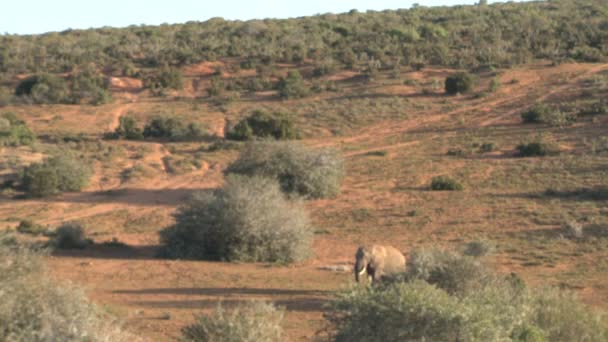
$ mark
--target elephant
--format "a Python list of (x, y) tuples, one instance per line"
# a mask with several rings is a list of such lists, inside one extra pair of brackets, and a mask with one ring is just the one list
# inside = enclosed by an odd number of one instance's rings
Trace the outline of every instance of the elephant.
[(367, 273), (369, 280), (373, 283), (382, 279), (383, 276), (388, 275), (401, 273), (405, 272), (405, 256), (398, 250), (392, 246), (374, 245), (369, 246), (360, 246), (356, 253), (356, 260), (354, 269), (355, 279), (358, 283), (361, 276)]

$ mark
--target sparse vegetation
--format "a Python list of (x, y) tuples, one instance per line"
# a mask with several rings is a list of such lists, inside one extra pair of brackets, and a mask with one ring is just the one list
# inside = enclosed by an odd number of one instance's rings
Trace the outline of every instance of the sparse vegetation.
[(180, 209), (175, 216), (176, 224), (161, 232), (161, 240), (164, 245), (162, 255), (167, 257), (235, 261), (288, 263), (301, 260), (308, 257), (313, 229), (305, 211), (298, 203), (288, 201), (281, 192), (275, 180), (259, 177), (230, 176), (222, 188), (212, 193), (197, 193), (188, 204)]
[(281, 325), (283, 318), (283, 310), (275, 308), (272, 304), (261, 302), (249, 302), (228, 310), (219, 305), (212, 316), (201, 315), (197, 317), (195, 323), (184, 328), (180, 340), (186, 342), (212, 341), (273, 342), (282, 341), (283, 335), (283, 330)]
[(44, 234), (48, 232), (48, 229), (44, 226), (34, 222), (35, 221), (27, 220), (22, 220), (16, 228), (17, 232), (24, 234), (30, 234), (35, 236)]
[(311, 198), (324, 198), (338, 196), (343, 176), (343, 161), (336, 151), (328, 149), (313, 150), (293, 142), (256, 142), (248, 145), (242, 150), (239, 158), (227, 168), (226, 172), (247, 175), (256, 175), (269, 177), (278, 181), (283, 191)]

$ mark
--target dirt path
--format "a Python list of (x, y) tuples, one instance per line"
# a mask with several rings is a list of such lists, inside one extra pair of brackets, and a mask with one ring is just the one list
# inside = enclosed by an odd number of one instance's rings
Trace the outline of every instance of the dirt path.
[(108, 132), (112, 132), (116, 130), (119, 126), (121, 117), (129, 112), (133, 105), (131, 104), (122, 104), (117, 108), (113, 111), (112, 115), (111, 122), (109, 123), (107, 128)]

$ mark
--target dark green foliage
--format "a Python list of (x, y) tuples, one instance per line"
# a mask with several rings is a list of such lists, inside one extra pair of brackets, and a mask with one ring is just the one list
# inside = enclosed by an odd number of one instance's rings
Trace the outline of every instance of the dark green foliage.
[(206, 135), (205, 131), (200, 124), (192, 122), (186, 125), (183, 121), (176, 117), (170, 116), (157, 116), (149, 121), (145, 126), (143, 132), (143, 138), (166, 139), (172, 141), (186, 141), (203, 139)]
[(541, 123), (546, 122), (548, 117), (551, 110), (548, 106), (542, 103), (537, 103), (531, 108), (527, 111), (521, 114), (522, 119), (524, 123)]
[(298, 135), (294, 123), (293, 116), (283, 113), (275, 113), (271, 114), (261, 111), (255, 111), (252, 115), (242, 120), (231, 130), (227, 134), (228, 139), (244, 141), (249, 140), (255, 137), (264, 138), (273, 138), (279, 140), (297, 139)]
[(58, 227), (56, 230), (52, 243), (56, 248), (61, 249), (81, 249), (85, 248), (92, 243), (90, 240), (85, 238), (85, 233), (83, 227), (79, 223), (71, 222), (69, 223), (65, 223)]
[(309, 198), (324, 198), (337, 196), (340, 192), (340, 188), (343, 177), (343, 161), (340, 155), (334, 150), (327, 149), (319, 150), (313, 150), (292, 142), (256, 142), (248, 145), (243, 149), (238, 159), (227, 168), (225, 172), (247, 175), (258, 175), (276, 179), (284, 192), (297, 194)]
[(160, 232), (163, 248), (161, 255), (172, 258), (184, 258), (254, 262), (272, 262), (287, 263), (301, 260), (309, 255), (310, 245), (313, 230), (305, 210), (299, 204), (287, 201), (275, 180), (258, 177), (231, 176), (227, 178), (225, 185), (212, 193), (197, 193), (187, 205), (179, 209), (175, 216), (176, 224)]
[(299, 71), (295, 70), (288, 71), (287, 77), (280, 79), (277, 87), (280, 97), (288, 99), (305, 97), (309, 92)]
[(24, 189), (27, 195), (33, 197), (43, 197), (55, 194), (64, 191), (79, 191), (87, 184), (91, 174), (91, 169), (87, 162), (81, 159), (75, 157), (70, 154), (64, 154), (47, 159), (41, 163), (36, 163), (29, 166), (24, 169), (21, 182)]
[(143, 139), (143, 132), (141, 128), (139, 128), (136, 119), (132, 116), (126, 115), (119, 118), (119, 125), (113, 134), (113, 138), (119, 138), (130, 140), (136, 140)]
[(469, 73), (461, 72), (447, 77), (445, 81), (445, 89), (446, 93), (451, 94), (463, 93), (467, 93), (472, 91), (475, 84), (475, 77)]
[(436, 191), (458, 191), (463, 190), (463, 186), (456, 180), (446, 176), (438, 176), (432, 178), (430, 189)]
[(518, 154), (521, 157), (527, 157), (544, 156), (551, 155), (559, 153), (559, 150), (552, 145), (547, 143), (541, 142), (531, 142), (529, 143), (524, 143), (517, 146)]
[(61, 77), (49, 74), (40, 74), (25, 79), (18, 84), (15, 90), (15, 96), (27, 97), (36, 103), (42, 104), (47, 103), (70, 103), (70, 94), (67, 83)]
[(199, 315), (194, 324), (186, 327), (182, 330), (182, 336), (179, 341), (188, 342), (210, 341), (259, 342), (278, 342), (283, 341), (282, 336), (283, 330), (281, 326), (284, 314), (282, 309), (277, 309), (271, 304), (260, 302), (250, 302), (238, 306), (228, 311), (223, 308), (220, 304), (212, 316)]

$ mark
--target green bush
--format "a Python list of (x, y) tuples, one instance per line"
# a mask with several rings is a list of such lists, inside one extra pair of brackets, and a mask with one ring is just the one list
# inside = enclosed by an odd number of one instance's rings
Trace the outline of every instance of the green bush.
[(527, 111), (521, 114), (522, 119), (524, 123), (541, 123), (546, 122), (547, 119), (551, 110), (548, 106), (542, 103), (537, 103), (531, 108)]
[(17, 86), (15, 90), (15, 95), (20, 97), (27, 96), (30, 98), (36, 103), (42, 104), (47, 103), (70, 103), (70, 93), (67, 84), (63, 78), (49, 74), (41, 74), (32, 76), (21, 81)]
[(258, 110), (248, 117), (242, 120), (232, 129), (227, 134), (228, 139), (244, 141), (252, 139), (253, 137), (272, 138), (279, 140), (297, 139), (298, 135), (294, 122), (293, 117), (287, 114), (281, 113), (277, 113), (269, 114)]
[(247, 175), (256, 175), (268, 177), (278, 180), (282, 190), (287, 193), (292, 193), (311, 198), (325, 198), (337, 196), (340, 192), (340, 188), (343, 177), (343, 161), (341, 157), (336, 151), (331, 149), (313, 150), (293, 142), (255, 142), (247, 145), (242, 151), (238, 159), (226, 168), (226, 172)]
[(557, 148), (550, 144), (542, 142), (532, 142), (528, 143), (523, 143), (517, 146), (518, 154), (521, 157), (526, 157), (545, 156), (555, 154), (559, 152)]
[(308, 95), (309, 90), (308, 90), (300, 73), (296, 70), (291, 70), (293, 71), (289, 71), (287, 77), (280, 79), (277, 86), (280, 97), (288, 99), (304, 97)]
[(88, 163), (69, 154), (62, 154), (48, 159), (41, 163), (35, 163), (25, 168), (22, 174), (22, 185), (28, 196), (35, 197), (43, 197), (55, 194), (62, 191), (79, 191), (87, 184), (92, 172)]
[(432, 178), (430, 188), (434, 191), (458, 191), (463, 190), (463, 186), (456, 180), (446, 176), (438, 176)]
[(113, 138), (120, 138), (130, 140), (136, 140), (143, 139), (143, 132), (141, 128), (139, 128), (136, 119), (132, 116), (126, 115), (119, 118), (119, 125), (113, 133)]
[(258, 342), (277, 342), (282, 341), (283, 330), (281, 326), (284, 314), (282, 310), (276, 308), (271, 304), (260, 302), (249, 302), (251, 303), (242, 304), (227, 312), (220, 304), (213, 315), (209, 316), (202, 315), (197, 317), (195, 323), (183, 329), (180, 341), (187, 342), (210, 341)]
[(158, 81), (160, 85), (164, 88), (170, 88), (176, 90), (181, 90), (183, 87), (183, 78), (182, 74), (178, 69), (174, 68), (163, 68), (158, 76)]
[(78, 104), (84, 102), (95, 105), (99, 105), (111, 102), (112, 99), (110, 91), (108, 89), (108, 83), (101, 74), (99, 74), (93, 70), (86, 70), (71, 77), (71, 96), (72, 102)]
[(43, 260), (39, 254), (22, 247), (0, 244), (0, 283), (2, 287), (0, 296), (0, 341), (133, 341), (132, 337), (121, 332), (119, 324), (105, 315), (87, 300), (83, 290), (67, 284), (60, 284), (53, 281), (44, 267)]
[(608, 333), (608, 323), (598, 314), (586, 307), (570, 294), (556, 289), (530, 289), (516, 276), (501, 276), (477, 266), (476, 259), (451, 253), (431, 250), (424, 252), (416, 252), (411, 256), (415, 259), (408, 262), (408, 271), (404, 277), (370, 287), (353, 287), (340, 293), (331, 305), (327, 316), (330, 326), (327, 330), (332, 332), (331, 338), (335, 341), (523, 341), (529, 342), (562, 341), (605, 341)]
[(199, 140), (203, 139), (207, 134), (200, 124), (196, 123), (188, 123), (187, 125), (181, 120), (179, 118), (167, 116), (157, 116), (149, 121), (145, 126), (143, 132), (143, 137), (146, 138), (167, 139), (171, 141), (178, 141)]
[(63, 224), (57, 228), (52, 242), (53, 246), (59, 249), (82, 249), (93, 243), (85, 237), (85, 233), (83, 228), (81, 224), (74, 222), (71, 222)]
[(475, 77), (470, 74), (465, 72), (461, 72), (447, 77), (445, 81), (445, 89), (446, 93), (451, 94), (463, 93), (467, 93), (472, 91), (475, 84)]
[(4, 113), (2, 117), (0, 117), (0, 146), (30, 146), (34, 144), (37, 139), (35, 134), (27, 127), (25, 123), (14, 114), (15, 113)]
[(418, 279), (423, 280), (440, 288), (452, 295), (457, 295), (461, 296), (474, 293), (478, 291), (494, 281), (495, 277), (488, 269), (482, 261), (472, 257), (462, 255), (452, 252), (434, 249), (429, 250), (414, 250), (410, 255), (407, 261), (407, 266), (406, 279)]
[(272, 262), (287, 263), (302, 260), (309, 255), (312, 233), (310, 222), (305, 210), (299, 204), (287, 201), (274, 180), (258, 177), (230, 176), (222, 188), (212, 193), (199, 193), (185, 206), (181, 208), (175, 216), (176, 224), (161, 232), (161, 241), (164, 247), (161, 255), (172, 258), (186, 258), (254, 262)]

